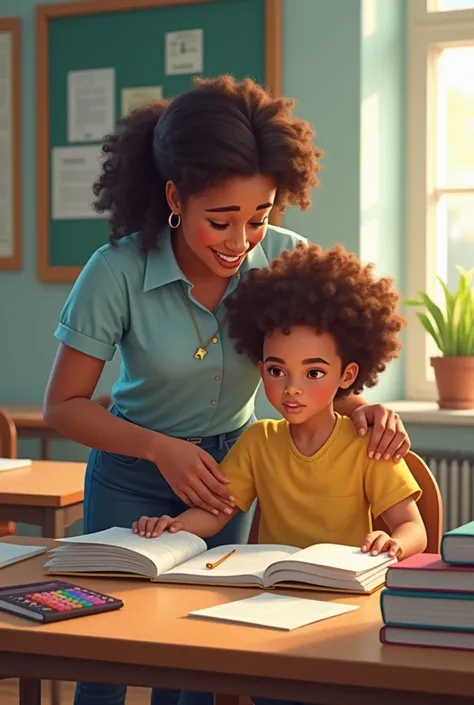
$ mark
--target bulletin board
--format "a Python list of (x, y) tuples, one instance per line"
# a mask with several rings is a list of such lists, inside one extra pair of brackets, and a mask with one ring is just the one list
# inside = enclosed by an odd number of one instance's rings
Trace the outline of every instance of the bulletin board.
[[(87, 141), (87, 132), (80, 135), (71, 123), (71, 77), (91, 72), (104, 81), (104, 95), (112, 90), (106, 80), (113, 68), (115, 121), (121, 117), (125, 92), (142, 87), (161, 88), (163, 98), (170, 98), (192, 87), (193, 75), (215, 76), (227, 72), (239, 79), (250, 77), (264, 84), (277, 96), (281, 91), (281, 0), (84, 0), (77, 2), (37, 6), (37, 196), (38, 279), (57, 283), (74, 281), (92, 253), (108, 240), (108, 219), (94, 215), (74, 217), (74, 198), (67, 202), (68, 171), (61, 171), (69, 162), (63, 156), (76, 154), (71, 148), (79, 148), (78, 155), (86, 161), (100, 152), (100, 140)], [(171, 74), (168, 43), (176, 32), (195, 35), (196, 29), (202, 33), (202, 72), (184, 73), (174, 65)]]
[(19, 270), (22, 266), (21, 183), (21, 112), (20, 99), (21, 89), (20, 36), (21, 26), (19, 18), (0, 18), (0, 270)]

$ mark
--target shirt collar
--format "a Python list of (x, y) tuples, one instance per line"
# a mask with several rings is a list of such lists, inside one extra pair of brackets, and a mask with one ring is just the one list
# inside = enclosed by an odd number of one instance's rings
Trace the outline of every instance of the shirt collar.
[[(145, 273), (143, 287), (144, 292), (178, 281), (189, 282), (181, 270), (176, 260), (173, 250), (171, 240), (171, 233), (169, 229), (165, 229), (160, 235), (158, 239), (158, 247), (151, 250), (147, 253)], [(249, 254), (243, 263), (240, 269), (240, 273), (244, 274), (252, 269), (261, 268), (265, 268), (269, 266), (269, 261), (260, 242)]]
[(181, 270), (176, 260), (172, 247), (170, 230), (166, 228), (162, 232), (158, 238), (158, 247), (151, 250), (147, 253), (145, 273), (143, 287), (144, 292), (178, 281), (188, 281)]

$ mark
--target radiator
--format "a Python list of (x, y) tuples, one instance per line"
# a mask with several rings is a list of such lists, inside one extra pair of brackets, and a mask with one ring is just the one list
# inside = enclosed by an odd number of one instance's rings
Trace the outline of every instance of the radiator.
[(443, 502), (444, 520), (444, 527), (445, 531), (474, 520), (474, 453), (461, 453), (433, 450), (413, 449), (426, 462), (438, 483)]

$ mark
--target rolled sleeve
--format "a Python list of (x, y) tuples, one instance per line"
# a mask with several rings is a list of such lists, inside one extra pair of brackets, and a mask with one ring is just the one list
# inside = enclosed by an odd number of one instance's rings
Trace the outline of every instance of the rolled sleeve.
[(396, 462), (374, 460), (370, 464), (365, 477), (365, 489), (371, 508), (372, 513), (374, 517), (379, 517), (392, 507), (412, 496), (417, 503), (423, 493), (404, 460)]
[(109, 264), (101, 251), (96, 251), (82, 271), (75, 283), (60, 315), (60, 321), (55, 332), (57, 340), (83, 353), (104, 361), (112, 360), (117, 344), (121, 341), (127, 326), (127, 313), (126, 296)]

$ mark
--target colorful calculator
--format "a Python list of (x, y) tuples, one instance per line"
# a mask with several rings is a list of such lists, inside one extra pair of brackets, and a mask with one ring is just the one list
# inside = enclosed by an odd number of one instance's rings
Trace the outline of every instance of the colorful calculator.
[(57, 621), (120, 609), (124, 605), (121, 600), (74, 584), (60, 581), (47, 581), (36, 583), (19, 585), (0, 588), (0, 610), (42, 623)]

